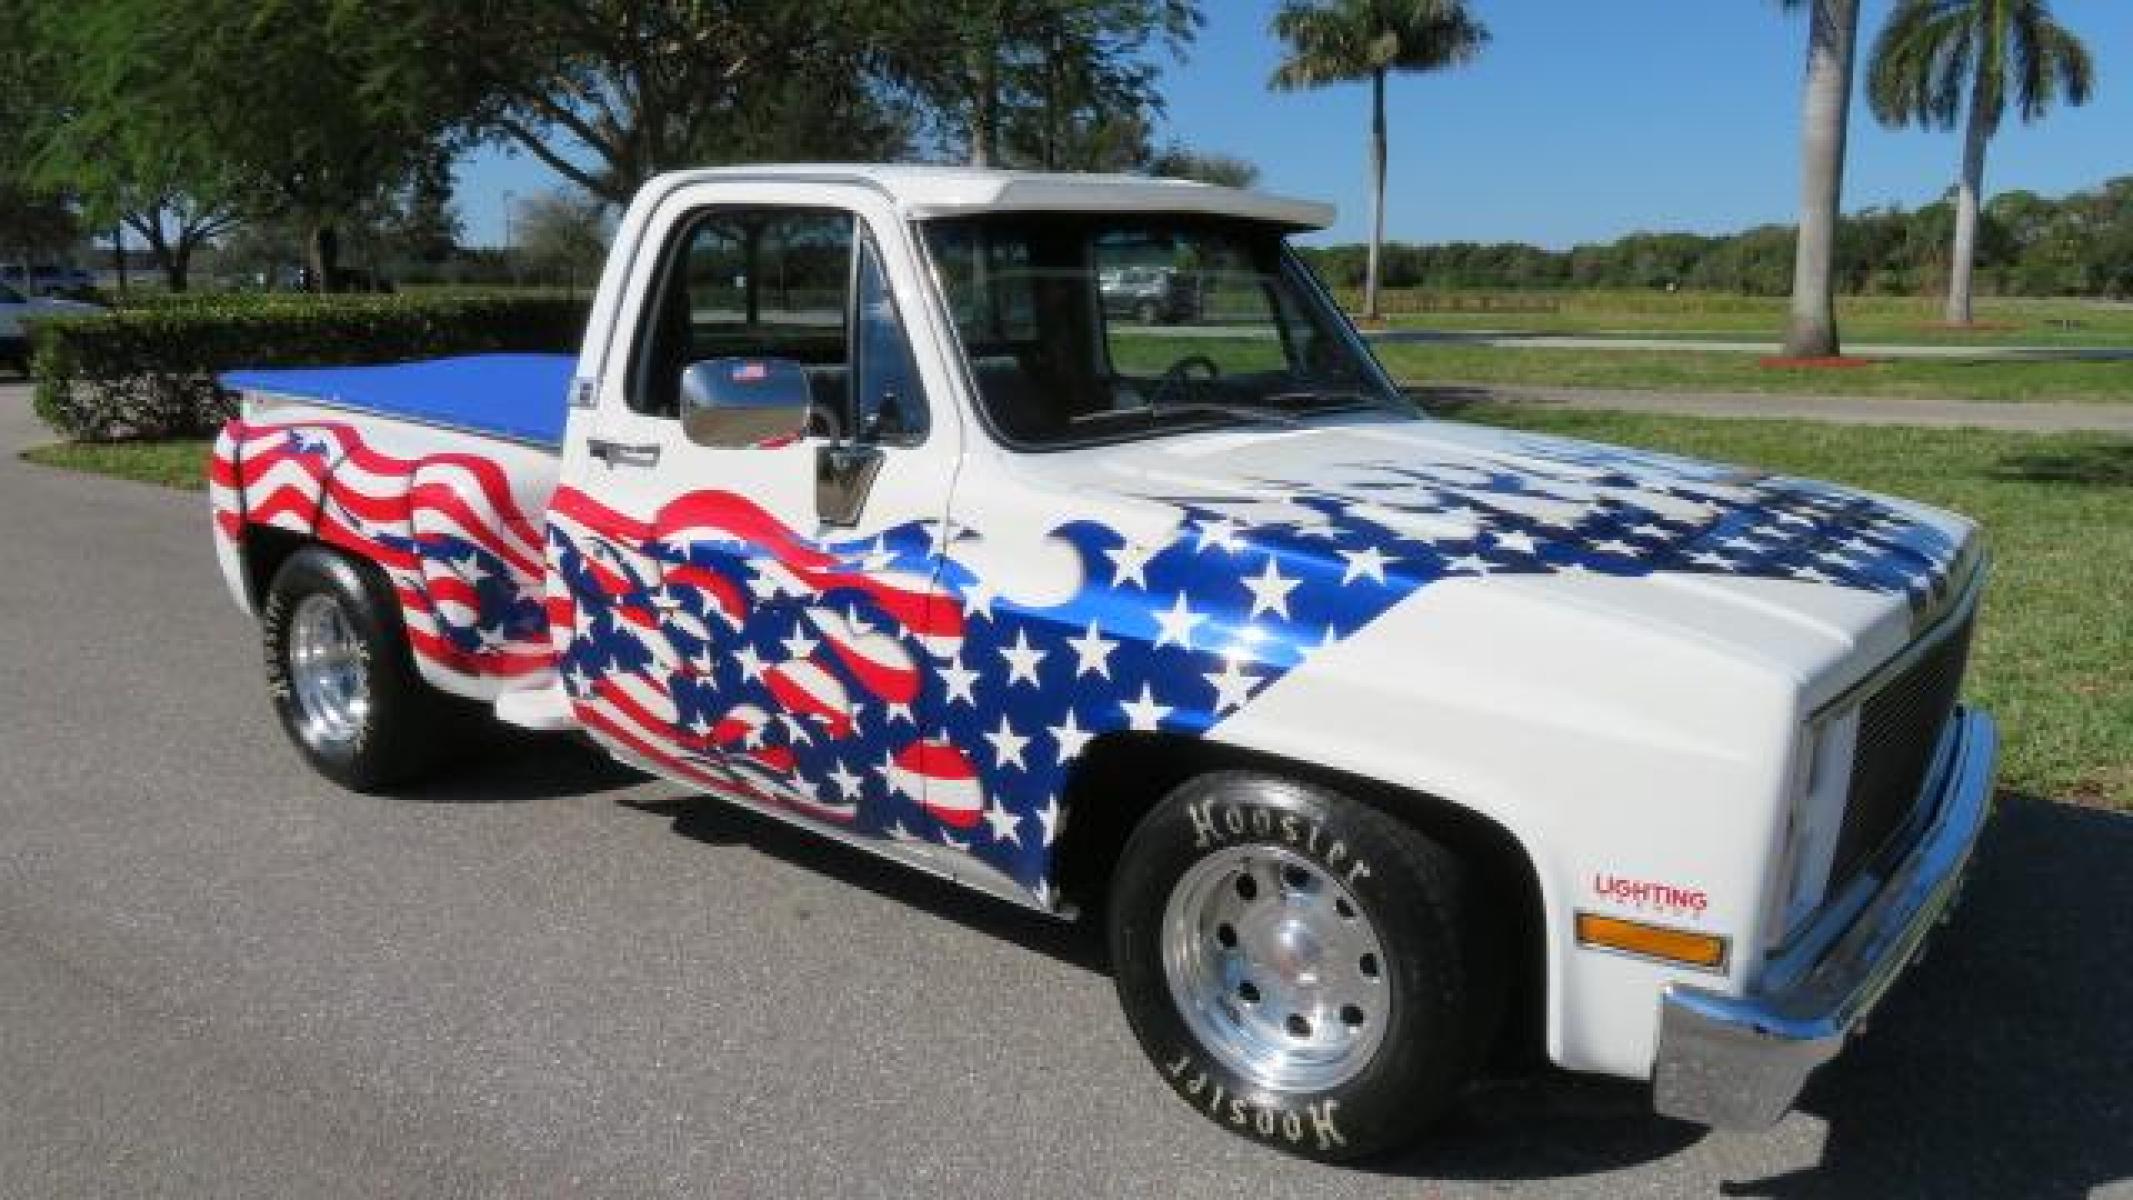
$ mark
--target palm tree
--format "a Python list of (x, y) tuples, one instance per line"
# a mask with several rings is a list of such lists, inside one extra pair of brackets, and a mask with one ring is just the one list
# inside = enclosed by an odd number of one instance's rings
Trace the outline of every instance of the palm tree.
[[(1800, 358), (1835, 357), (1840, 351), (1835, 320), (1833, 281), (1835, 235), (1839, 219), (1858, 19), (1858, 0), (1812, 0), (1802, 124), (1801, 205), (1796, 245), (1792, 301), (1784, 353)], [(1797, 8), (1807, 0), (1784, 0), (1787, 7)]]
[(1964, 139), (1946, 317), (1951, 324), (1968, 324), (1972, 318), (1971, 284), (1986, 150), (2013, 100), (2025, 124), (2042, 118), (2056, 99), (2078, 106), (2087, 101), (2093, 89), (2093, 64), (2088, 50), (2075, 35), (2054, 20), (2047, 0), (1901, 0), (1874, 44), (1868, 78), (1868, 99), (1877, 118), (1886, 125), (1950, 129), (1963, 119)]
[(1386, 159), (1385, 85), (1389, 73), (1434, 71), (1469, 62), (1476, 57), (1489, 38), (1486, 29), (1469, 15), (1462, 0), (1284, 0), (1271, 25), (1288, 50), (1270, 82), (1276, 90), (1297, 90), (1368, 79), (1372, 86), (1371, 176), (1372, 208), (1364, 313), (1365, 320), (1379, 319), (1379, 266), (1383, 238)]

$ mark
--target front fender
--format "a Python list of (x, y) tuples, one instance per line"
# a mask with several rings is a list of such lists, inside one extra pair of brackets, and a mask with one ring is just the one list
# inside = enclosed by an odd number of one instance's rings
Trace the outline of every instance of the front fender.
[[(1714, 644), (1573, 602), (1553, 583), (1451, 580), (1417, 592), (1345, 641), (1320, 650), (1209, 735), (1254, 751), (1311, 761), (1462, 805), (1498, 824), (1522, 846), (1538, 880), (1547, 946), (1547, 1043), (1551, 1057), (1565, 1067), (1641, 1077), (1651, 1066), (1656, 996), (1684, 970), (1576, 948), (1572, 922), (1580, 909), (1628, 915), (1747, 941), (1756, 932), (1790, 784), (1799, 681), (1785, 670)], [(1746, 955), (1734, 954), (1723, 978), (1692, 976), (1705, 986), (1737, 986)], [(1615, 881), (1659, 883), (1629, 910)], [(1649, 896), (1701, 901), (1660, 908)]]

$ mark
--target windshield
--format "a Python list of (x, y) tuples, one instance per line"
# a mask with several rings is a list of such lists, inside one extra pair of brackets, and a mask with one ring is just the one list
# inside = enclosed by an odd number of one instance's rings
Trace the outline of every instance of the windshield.
[(925, 236), (989, 422), (1008, 441), (1023, 446), (1070, 445), (1255, 421), (1291, 423), (1325, 413), (1377, 406), (1412, 417), (1415, 410), (1387, 383), (1270, 224), (1235, 219), (1137, 214), (1002, 213), (926, 221)]

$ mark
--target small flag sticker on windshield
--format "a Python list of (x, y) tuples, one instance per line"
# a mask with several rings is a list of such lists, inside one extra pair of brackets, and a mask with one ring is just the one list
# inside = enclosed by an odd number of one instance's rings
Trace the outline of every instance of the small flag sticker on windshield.
[(764, 381), (768, 374), (766, 364), (760, 361), (751, 361), (738, 364), (734, 367), (731, 377), (735, 383), (752, 383)]

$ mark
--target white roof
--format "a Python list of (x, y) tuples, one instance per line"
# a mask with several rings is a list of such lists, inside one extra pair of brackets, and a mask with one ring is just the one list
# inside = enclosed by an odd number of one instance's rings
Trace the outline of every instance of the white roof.
[(1314, 229), (1330, 225), (1336, 213), (1332, 205), (1189, 181), (1133, 175), (1049, 173), (906, 164), (779, 164), (710, 168), (662, 176), (665, 184), (747, 178), (801, 178), (870, 184), (886, 193), (913, 219), (985, 211), (1038, 210), (1201, 213), (1237, 216)]

